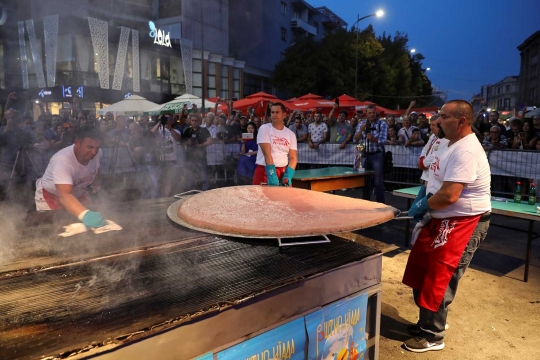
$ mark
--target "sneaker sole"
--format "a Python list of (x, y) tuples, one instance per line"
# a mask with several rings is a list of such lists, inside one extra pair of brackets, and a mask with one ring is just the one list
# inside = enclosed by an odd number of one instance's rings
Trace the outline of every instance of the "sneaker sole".
[(406, 347), (408, 346), (404, 343), (403, 342), (404, 347), (408, 350), (412, 352), (421, 353), (429, 351), (439, 351), (444, 349), (445, 345), (444, 343), (437, 345), (432, 346), (428, 348), (417, 349)]

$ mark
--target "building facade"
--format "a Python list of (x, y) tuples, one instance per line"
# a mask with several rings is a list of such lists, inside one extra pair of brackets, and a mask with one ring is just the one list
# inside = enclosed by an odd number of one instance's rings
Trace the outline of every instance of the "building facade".
[(525, 106), (540, 106), (540, 83), (539, 79), (540, 73), (539, 67), (540, 47), (540, 31), (537, 31), (517, 47), (520, 52), (521, 59), (520, 72), (519, 101), (520, 105)]
[(245, 61), (243, 94), (246, 96), (255, 92), (264, 91), (270, 93), (275, 92), (270, 83), (271, 74), (275, 67), (283, 58), (285, 51), (301, 37), (313, 36), (316, 41), (338, 28), (347, 27), (347, 23), (340, 18), (326, 7), (315, 8), (303, 0), (229, 0), (230, 9), (235, 9), (229, 12), (229, 50), (230, 56)]
[[(275, 93), (269, 79), (276, 64), (281, 60), (286, 49), (300, 37), (313, 36), (318, 39), (339, 27), (347, 27), (346, 23), (325, 7), (315, 9), (303, 0), (266, 1), (262, 0), (20, 0), (7, 2), (1, 9), (6, 15), (0, 25), (0, 98), (6, 99), (12, 91), (27, 93), (32, 102), (40, 102), (53, 114), (77, 101), (79, 109), (96, 110), (132, 94), (137, 94), (157, 103), (163, 103), (187, 92), (202, 97), (241, 98), (259, 91)], [(39, 113), (37, 105), (34, 112)]]
[(487, 92), (486, 101), (486, 107), (499, 111), (510, 111), (517, 107), (519, 94), (519, 76), (507, 76), (502, 80), (494, 84), (482, 87), (483, 92)]

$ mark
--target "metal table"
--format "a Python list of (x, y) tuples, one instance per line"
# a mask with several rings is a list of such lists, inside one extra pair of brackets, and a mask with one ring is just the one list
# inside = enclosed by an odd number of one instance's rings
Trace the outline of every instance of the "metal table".
[(274, 240), (224, 238), (189, 230), (171, 222), (166, 215), (166, 210), (176, 199), (157, 199), (108, 206), (101, 213), (123, 226), (125, 230), (97, 235), (86, 233), (60, 239), (61, 223), (46, 224), (37, 222), (23, 229), (13, 243), (14, 256), (0, 266), (1, 317), (0, 324), (0, 352), (5, 359), (63, 358), (142, 359), (188, 359), (249, 337), (273, 327), (286, 320), (300, 317), (338, 300), (357, 293), (367, 293), (369, 297), (366, 329), (368, 352), (365, 358), (378, 359), (382, 257), (380, 251), (333, 235), (329, 244), (309, 245), (280, 249)]
[[(528, 282), (530, 262), (531, 258), (531, 251), (533, 236), (534, 221), (540, 221), (540, 214), (538, 214), (536, 205), (529, 205), (525, 203), (520, 203), (496, 201), (492, 200), (491, 203), (492, 209), (492, 213), (495, 214), (526, 220), (529, 222), (527, 244), (525, 260), (524, 282)], [(415, 198), (420, 188), (420, 186), (392, 191), (394, 195), (407, 198), (408, 200), (407, 206), (410, 208), (412, 200)], [(410, 220), (407, 220), (405, 246), (409, 246), (409, 239), (410, 235), (409, 230), (409, 226)]]

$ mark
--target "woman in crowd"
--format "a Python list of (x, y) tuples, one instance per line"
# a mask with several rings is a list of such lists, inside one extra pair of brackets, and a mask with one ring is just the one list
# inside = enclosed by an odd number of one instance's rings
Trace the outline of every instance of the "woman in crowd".
[(523, 147), (525, 149), (533, 149), (533, 150), (537, 148), (536, 145), (538, 143), (538, 139), (539, 139), (535, 132), (534, 128), (532, 124), (531, 119), (525, 119), (525, 120), (522, 125), (522, 131), (520, 134), (520, 138), (522, 135)]
[(388, 132), (387, 139), (385, 142), (385, 144), (390, 145), (400, 145), (401, 143), (397, 134), (399, 132), (398, 131), (394, 125), (388, 127)]
[(247, 125), (247, 132), (253, 134), (253, 139), (246, 139), (242, 138), (239, 157), (238, 162), (237, 172), (239, 176), (239, 181), (240, 185), (247, 185), (252, 184), (255, 170), (256, 166), (255, 162), (256, 160), (258, 150), (257, 137), (257, 128), (254, 122), (249, 122)]

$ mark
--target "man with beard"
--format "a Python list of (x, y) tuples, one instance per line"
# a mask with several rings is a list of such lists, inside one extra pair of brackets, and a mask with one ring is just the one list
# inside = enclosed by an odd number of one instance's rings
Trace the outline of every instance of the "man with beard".
[(102, 133), (96, 128), (87, 127), (80, 129), (76, 136), (75, 143), (59, 151), (52, 157), (42, 178), (36, 181), (35, 203), (37, 211), (46, 211), (64, 209), (79, 219), (88, 228), (97, 228), (107, 225), (104, 219), (99, 212), (90, 211), (87, 207), (91, 202), (86, 188), (90, 187), (93, 194), (97, 193), (100, 189), (99, 165), (102, 154), (100, 147), (102, 140)]
[(436, 140), (431, 151), (433, 160), (429, 168), (429, 176), (427, 186), (422, 188), (408, 212), (410, 216), (420, 219), (429, 212), (431, 219), (427, 221), (421, 229), (409, 256), (402, 283), (412, 288), (415, 302), (419, 308), (419, 323), (410, 326), (409, 331), (416, 336), (403, 344), (406, 349), (415, 352), (442, 350), (445, 346), (444, 340), (446, 320), (449, 306), (455, 297), (459, 281), (464, 274), (476, 250), (487, 234), (491, 209), (490, 192), (490, 167), (485, 153), (472, 130), (472, 125), (474, 116), (472, 107), (468, 102), (461, 100), (453, 100), (446, 103), (442, 108), (437, 122), (448, 142)]

